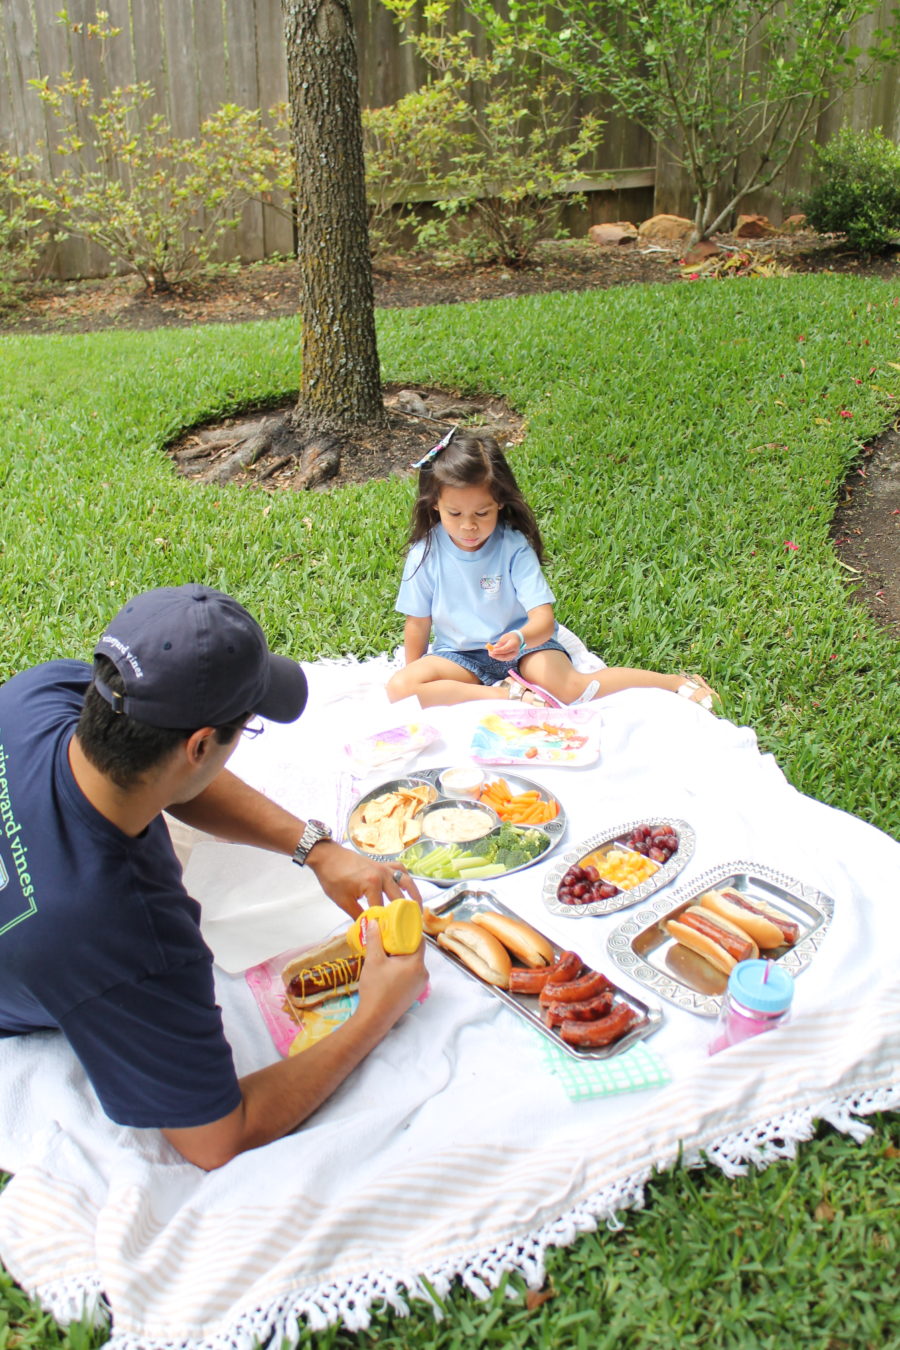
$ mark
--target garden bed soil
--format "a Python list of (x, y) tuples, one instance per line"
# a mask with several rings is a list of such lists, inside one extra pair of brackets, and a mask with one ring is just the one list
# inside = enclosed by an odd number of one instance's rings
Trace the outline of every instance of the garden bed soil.
[[(214, 322), (241, 322), (294, 315), (297, 309), (298, 271), (295, 261), (271, 261), (239, 267), (230, 265), (211, 278), (162, 295), (144, 293), (133, 277), (39, 284), (16, 308), (0, 313), (0, 332), (59, 333), (186, 326)], [(378, 307), (406, 307), (648, 283), (683, 283), (692, 273), (681, 264), (678, 249), (630, 244), (598, 246), (583, 240), (543, 244), (532, 266), (450, 264), (412, 254), (377, 260), (374, 271), (375, 300)], [(864, 451), (843, 487), (833, 524), (834, 547), (854, 593), (887, 628), (900, 636), (900, 433), (892, 428)], [(324, 452), (311, 466), (288, 460), (273, 470), (273, 457), (234, 474), (233, 481), (262, 490), (333, 489), (347, 483), (411, 472), (411, 464), (439, 438), (449, 421), (457, 420), (452, 391), (418, 390), (433, 421), (401, 410), (404, 391), (395, 386), (385, 390), (389, 424), (381, 429), (362, 429), (340, 456), (336, 473), (328, 474), (338, 456)], [(749, 241), (718, 237), (728, 251), (746, 254), (748, 266), (804, 272), (829, 271), (900, 280), (899, 253), (865, 257), (847, 248), (840, 239), (806, 233)], [(213, 428), (195, 428), (169, 450), (184, 474), (206, 482), (231, 448), (227, 438), (204, 442), (204, 433), (228, 431), (228, 422)], [(465, 423), (492, 430), (504, 441), (515, 441), (521, 433), (521, 419), (498, 399), (466, 400)], [(280, 410), (269, 409), (252, 414), (260, 422)]]

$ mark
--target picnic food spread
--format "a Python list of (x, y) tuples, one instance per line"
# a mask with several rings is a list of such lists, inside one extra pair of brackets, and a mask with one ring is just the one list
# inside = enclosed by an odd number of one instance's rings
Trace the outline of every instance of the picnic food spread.
[(442, 843), (469, 842), (484, 837), (496, 824), (493, 814), (478, 808), (473, 802), (468, 810), (468, 804), (451, 805), (440, 802), (422, 815), (421, 834)]
[(493, 809), (500, 819), (519, 824), (541, 824), (557, 818), (559, 814), (559, 803), (554, 799), (548, 799), (536, 788), (516, 792), (504, 778), (500, 777), (482, 785), (478, 798)]
[(731, 888), (717, 890), (709, 890), (700, 896), (699, 904), (729, 920), (748, 933), (757, 943), (761, 951), (771, 950), (782, 945), (793, 946), (799, 938), (799, 925), (775, 908), (760, 900), (751, 901), (747, 896)]
[(581, 905), (612, 898), (639, 885), (653, 876), (679, 851), (679, 837), (676, 827), (668, 822), (655, 826), (645, 823), (636, 826), (621, 844), (601, 848), (587, 854), (566, 870), (559, 884), (556, 896), (563, 905)]
[(632, 1032), (648, 1035), (660, 1021), (658, 1013), (627, 999), (605, 974), (586, 965), (576, 951), (560, 950), (529, 924), (500, 910), (491, 892), (467, 892), (462, 886), (448, 903), (449, 913), (424, 910), (424, 931), (441, 948), (552, 1039), (573, 1054), (606, 1057)]
[(416, 783), (411, 780), (408, 785), (402, 785), (363, 801), (351, 815), (349, 827), (350, 838), (360, 850), (376, 854), (398, 853), (421, 836), (423, 823), (416, 818), (423, 806), (437, 799), (436, 789), (427, 782)]
[(799, 925), (765, 904), (750, 901), (738, 892), (730, 890), (710, 890), (700, 895), (695, 905), (689, 906), (666, 924), (668, 931), (679, 943), (701, 955), (714, 966), (728, 974), (742, 961), (756, 959), (761, 952), (795, 944), (799, 935)]
[(323, 1001), (355, 990), (358, 984), (362, 966), (362, 957), (351, 950), (344, 933), (310, 950), (289, 962), (282, 971), (282, 979), (285, 989), (285, 1000), (289, 1011), (298, 1012), (315, 1006)]
[(810, 964), (826, 938), (834, 912), (834, 900), (814, 887), (764, 865), (740, 861), (718, 864), (672, 894), (659, 896), (651, 905), (625, 918), (607, 937), (607, 949), (613, 961), (628, 973), (629, 977), (680, 1007), (700, 1016), (718, 1017), (730, 974), (744, 959), (754, 960), (756, 952), (796, 977)]
[(457, 766), (422, 770), (406, 778), (388, 781), (360, 798), (350, 812), (345, 833), (354, 848), (373, 857), (394, 858), (415, 877), (446, 885), (462, 880), (487, 880), (528, 866), (546, 856), (564, 836), (567, 818), (556, 795), (529, 779), (510, 774), (503, 776), (472, 766)]

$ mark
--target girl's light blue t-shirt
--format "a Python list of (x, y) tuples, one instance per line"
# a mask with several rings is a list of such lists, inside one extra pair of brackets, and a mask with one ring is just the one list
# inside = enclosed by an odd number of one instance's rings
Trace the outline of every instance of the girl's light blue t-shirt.
[(556, 601), (533, 549), (521, 533), (500, 523), (483, 547), (475, 552), (460, 550), (439, 523), (431, 530), (431, 546), (423, 562), (426, 540), (418, 541), (408, 554), (395, 608), (406, 616), (431, 617), (434, 631), (433, 648), (469, 650), (486, 647), (503, 633), (522, 626), (531, 608)]

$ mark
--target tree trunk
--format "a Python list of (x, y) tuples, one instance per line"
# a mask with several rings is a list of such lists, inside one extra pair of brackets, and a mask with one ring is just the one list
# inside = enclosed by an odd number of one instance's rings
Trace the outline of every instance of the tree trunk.
[(358, 427), (385, 424), (374, 318), (374, 299), (368, 233), (357, 60), (351, 8), (346, 0), (283, 0), (291, 123), (298, 175), (298, 259), (300, 267), (301, 389), (293, 419), (300, 433), (346, 432)]

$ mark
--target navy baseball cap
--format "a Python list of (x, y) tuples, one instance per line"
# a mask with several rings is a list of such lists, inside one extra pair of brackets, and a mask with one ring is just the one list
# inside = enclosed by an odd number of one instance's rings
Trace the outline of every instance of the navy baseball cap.
[(146, 591), (127, 603), (110, 623), (93, 651), (111, 660), (124, 682), (124, 694), (116, 693), (94, 675), (97, 691), (116, 711), (146, 724), (176, 730), (193, 730), (207, 726), (225, 726), (245, 714), (257, 714), (280, 723), (293, 722), (304, 709), (308, 693), (306, 677), (298, 662), (271, 653), (262, 629), (245, 608), (229, 595), (196, 583)]

